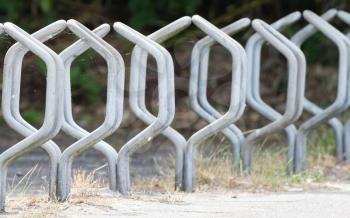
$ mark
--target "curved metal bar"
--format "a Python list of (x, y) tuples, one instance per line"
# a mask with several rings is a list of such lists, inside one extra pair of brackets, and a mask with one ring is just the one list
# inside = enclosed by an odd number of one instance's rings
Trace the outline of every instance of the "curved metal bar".
[[(77, 124), (74, 119), (72, 113), (71, 85), (70, 78), (70, 69), (72, 64), (74, 60), (88, 49), (91, 48), (84, 41), (82, 38), (67, 48), (60, 53), (60, 57), (61, 57), (65, 66), (65, 80), (64, 97), (64, 120), (62, 128), (65, 133), (77, 139), (87, 136), (90, 133)], [(109, 186), (112, 191), (116, 191), (116, 166), (118, 153), (111, 145), (103, 141), (98, 141), (92, 148), (102, 153), (106, 158), (108, 163), (109, 171)], [(104, 24), (93, 30), (95, 34), (102, 38), (108, 34), (110, 30), (110, 25)]]
[[(228, 110), (224, 115), (192, 135), (187, 143), (185, 155), (184, 178), (184, 190), (188, 192), (194, 191), (195, 185), (195, 165), (194, 161), (196, 148), (202, 142), (217, 133), (228, 127), (237, 120), (238, 120), (243, 113), (245, 106), (245, 99), (247, 60), (245, 52), (242, 46), (229, 36), (203, 18), (195, 14), (192, 18), (192, 22), (200, 29), (218, 42), (230, 52), (233, 60), (232, 67), (232, 83), (230, 105)], [(189, 90), (191, 98), (197, 98), (197, 81), (195, 79), (199, 71), (199, 65), (193, 64), (191, 65), (190, 88)], [(199, 54), (194, 54), (195, 50), (192, 53), (192, 58)], [(196, 107), (199, 105), (192, 105), (192, 107)], [(191, 102), (195, 102), (193, 99)]]
[(348, 89), (347, 85), (349, 76), (349, 69), (348, 65), (349, 55), (349, 45), (350, 41), (340, 32), (335, 28), (320, 17), (314, 13), (306, 10), (303, 13), (304, 18), (313, 25), (320, 31), (328, 38), (336, 44), (339, 50), (339, 66), (337, 94), (336, 100), (321, 113), (315, 115), (309, 119), (301, 125), (298, 131), (296, 143), (301, 146), (301, 150), (297, 151), (300, 154), (295, 157), (301, 157), (301, 159), (296, 159), (295, 165), (295, 171), (300, 172), (305, 169), (307, 137), (310, 131), (316, 128), (321, 124), (336, 116), (338, 114), (343, 111), (347, 108), (348, 94)]
[[(168, 51), (158, 44), (150, 39), (122, 23), (116, 22), (113, 26), (116, 32), (146, 51), (155, 58), (157, 63), (158, 79), (158, 87), (159, 107), (157, 119), (154, 120), (147, 128), (131, 139), (120, 149), (118, 157), (118, 180), (120, 192), (124, 195), (128, 194), (130, 184), (129, 177), (129, 157), (134, 151), (145, 144), (153, 138), (169, 127), (174, 117), (175, 111), (174, 80), (174, 68), (171, 56)], [(130, 89), (130, 92), (138, 91)]]
[[(265, 40), (259, 33), (254, 33), (248, 40), (246, 46), (246, 50), (248, 58), (249, 65), (248, 66), (248, 73), (247, 96), (247, 101), (248, 105), (252, 107), (255, 111), (259, 113), (263, 116), (271, 121), (282, 118), (282, 115), (270, 106), (264, 102), (260, 95), (259, 85), (260, 81), (261, 50)], [(287, 170), (288, 174), (292, 174), (294, 166), (294, 160), (295, 140), (297, 132), (297, 128), (292, 124), (284, 129), (286, 133), (288, 140)], [(283, 29), (299, 20), (301, 17), (301, 12), (294, 12), (278, 20), (271, 24), (271, 27), (278, 31), (282, 31)], [(251, 161), (246, 164), (251, 165)], [(251, 160), (253, 157), (247, 157)]]
[[(8, 63), (10, 67), (8, 68), (9, 80), (5, 81), (8, 85), (11, 93), (6, 93), (6, 89), (4, 95), (3, 113), (4, 118), (10, 127), (23, 136), (27, 137), (36, 132), (38, 130), (24, 120), (20, 113), (20, 87), (22, 62), (25, 55), (29, 50), (20, 43), (18, 42), (9, 48), (5, 58), (12, 61), (12, 63)], [(48, 154), (50, 163), (49, 188), (49, 194), (50, 198), (54, 198), (56, 189), (57, 171), (58, 163), (61, 153), (61, 151), (57, 144), (50, 140), (41, 146)], [(66, 28), (66, 23), (63, 19), (55, 22), (40, 30), (31, 35), (41, 41), (45, 41), (58, 34)]]
[(68, 199), (70, 190), (71, 180), (70, 176), (71, 174), (73, 158), (94, 146), (98, 142), (112, 134), (119, 126), (121, 122), (123, 111), (124, 74), (124, 63), (120, 54), (111, 46), (87, 28), (78, 22), (72, 19), (67, 21), (68, 28), (79, 37), (84, 39), (84, 42), (99, 53), (107, 62), (107, 90), (106, 111), (105, 120), (97, 129), (81, 138), (70, 146), (63, 152), (59, 163), (58, 174), (58, 184), (57, 193), (59, 201), (64, 201)]
[[(346, 121), (346, 122), (344, 125), (344, 129), (343, 133), (344, 137), (344, 158), (346, 162), (349, 162), (350, 160), (350, 119)], [(338, 11), (337, 16), (343, 21), (349, 25), (350, 25), (350, 13), (345, 11)], [(350, 33), (349, 32), (346, 36), (349, 40), (350, 36)], [(348, 99), (349, 101), (350, 99), (350, 98)]]
[[(223, 115), (215, 109), (209, 102), (207, 96), (207, 81), (208, 77), (209, 57), (210, 52), (211, 48), (216, 42), (212, 37), (207, 36), (198, 41), (193, 48), (193, 54), (197, 54), (192, 59), (192, 64), (198, 64), (200, 73), (193, 78), (199, 82), (193, 84), (198, 86), (198, 94), (197, 99), (194, 97), (189, 99), (197, 101), (190, 104), (198, 104), (198, 107), (193, 107), (199, 115), (209, 123), (213, 122)], [(232, 145), (232, 159), (233, 157), (232, 166), (233, 172), (237, 172), (239, 170), (240, 156), (240, 146), (244, 139), (244, 136), (242, 132), (238, 127), (232, 124), (227, 128), (221, 131)], [(229, 35), (235, 34), (237, 32), (242, 30), (250, 25), (250, 19), (246, 18), (243, 18), (221, 29), (225, 33)]]
[[(333, 119), (328, 120), (328, 124), (332, 127), (335, 133), (336, 139), (336, 143), (337, 157), (338, 161), (342, 161), (344, 157), (344, 153), (343, 130), (343, 126), (341, 122), (341, 121), (336, 118), (331, 118)], [(309, 24), (300, 30), (293, 36), (292, 35), (291, 41), (295, 43), (300, 49), (302, 45), (302, 44), (315, 33), (317, 32), (317, 30), (313, 25)], [(311, 113), (315, 115), (315, 114), (322, 113), (323, 109), (312, 102), (305, 97), (304, 102), (304, 109)], [(330, 9), (325, 13), (321, 16), (324, 20), (329, 21), (334, 18), (337, 14), (337, 11), (334, 9)]]
[[(130, 84), (131, 90), (138, 90), (129, 93), (129, 101), (131, 109), (139, 119), (143, 120), (146, 124), (151, 124), (156, 118), (153, 114), (148, 111), (145, 104), (146, 76), (147, 56), (147, 52), (142, 50), (143, 49), (136, 45), (132, 52), (131, 58), (130, 73)], [(181, 188), (183, 177), (183, 160), (184, 152), (186, 144), (186, 140), (181, 134), (171, 127), (169, 127), (161, 133), (170, 140), (174, 145), (176, 150), (176, 154), (175, 159), (176, 159), (175, 180), (175, 188)], [(186, 16), (179, 19), (169, 24), (148, 36), (152, 40), (158, 43), (162, 43), (188, 27), (191, 23), (191, 18)], [(127, 176), (131, 175), (128, 171)]]
[[(35, 148), (40, 146), (54, 137), (58, 133), (61, 126), (63, 111), (63, 96), (59, 94), (63, 92), (63, 81), (59, 78), (62, 78), (64, 71), (63, 63), (57, 54), (24, 31), (12, 23), (5, 23), (4, 28), (6, 33), (29, 49), (35, 54), (42, 59), (47, 66), (47, 85), (46, 94), (45, 113), (43, 125), (41, 126), (39, 130), (24, 139), (3, 152), (0, 156), (0, 211), (4, 211), (5, 203), (7, 170), (9, 165), (15, 160)], [(6, 63), (10, 63), (13, 61), (6, 58), (4, 62), (3, 89), (3, 93), (11, 93), (10, 86), (6, 81), (9, 81), (10, 77), (11, 67)], [(4, 102), (3, 100), (2, 105), (6, 104), (10, 104), (10, 102)]]
[[(253, 26), (255, 30), (283, 55), (286, 57), (288, 65), (288, 84), (287, 93), (286, 110), (282, 117), (269, 124), (254, 131), (246, 137), (246, 140), (244, 146), (244, 170), (249, 173), (251, 165), (251, 159), (253, 151), (253, 146), (260, 138), (286, 127), (293, 123), (301, 115), (302, 109), (302, 104), (304, 92), (305, 80), (305, 70), (303, 71), (297, 58), (291, 48), (292, 44), (285, 44), (289, 41), (281, 34), (264, 22), (257, 19), (253, 21)], [(295, 49), (297, 49), (295, 45)]]

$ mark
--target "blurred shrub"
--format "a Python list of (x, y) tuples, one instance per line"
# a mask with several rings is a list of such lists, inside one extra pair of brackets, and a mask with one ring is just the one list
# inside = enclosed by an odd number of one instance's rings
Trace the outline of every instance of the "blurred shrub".
[(77, 60), (72, 65), (70, 74), (71, 80), (72, 98), (79, 101), (81, 103), (85, 101), (90, 105), (94, 105), (101, 102), (101, 97), (102, 85), (99, 80), (96, 80), (93, 76), (94, 67), (90, 64), (89, 60), (95, 58), (95, 53), (91, 52), (92, 51), (87, 51)]
[(131, 15), (129, 23), (132, 27), (139, 28), (148, 25), (152, 25), (161, 26), (165, 24), (164, 21), (169, 20), (174, 20), (182, 16), (186, 15), (190, 15), (194, 14), (197, 10), (201, 0), (170, 0), (166, 1), (150, 0), (129, 0), (128, 5)]
[(34, 1), (16, 0), (12, 1), (4, 0), (0, 0), (0, 13), (3, 20), (14, 22), (19, 25), (32, 27), (38, 25), (42, 24), (46, 24), (53, 21), (55, 17), (54, 18), (55, 12), (54, 7), (54, 0), (38, 0)]
[(29, 123), (37, 127), (42, 123), (44, 115), (41, 111), (31, 110), (30, 111), (26, 111), (22, 112), (22, 115), (24, 119), (25, 120)]

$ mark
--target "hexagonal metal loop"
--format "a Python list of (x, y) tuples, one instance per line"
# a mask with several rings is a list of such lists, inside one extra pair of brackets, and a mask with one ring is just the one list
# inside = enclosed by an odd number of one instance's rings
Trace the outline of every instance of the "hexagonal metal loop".
[[(72, 62), (81, 54), (89, 48), (82, 40), (80, 40), (62, 51), (60, 55), (65, 66), (65, 74), (64, 111), (64, 120), (62, 128), (65, 133), (78, 139), (79, 139), (89, 133), (74, 122), (71, 106), (70, 67)], [(19, 112), (20, 83), (16, 82), (21, 80), (21, 64), (24, 56), (28, 51), (20, 43), (16, 43), (13, 47), (11, 47), (8, 53), (16, 56), (12, 65), (14, 69), (12, 80), (13, 85), (12, 94), (6, 95), (13, 103), (9, 104), (10, 109), (4, 108), (5, 113), (4, 116), (13, 127), (27, 135), (36, 131), (37, 130), (33, 127), (22, 118)], [(114, 191), (116, 190), (116, 167), (117, 153), (113, 147), (102, 141), (95, 144), (93, 148), (101, 152), (107, 158), (109, 169), (110, 189)], [(56, 180), (58, 163), (61, 153), (60, 149), (52, 140), (43, 145), (43, 148), (46, 149), (50, 157), (51, 164), (50, 177), (50, 192), (51, 196), (55, 195)], [(66, 21), (58, 21), (34, 33), (33, 36), (42, 42), (48, 40), (58, 34), (66, 28)], [(109, 32), (110, 28), (108, 25), (102, 25), (96, 29), (95, 32), (100, 35), (104, 36)], [(65, 26), (61, 26), (63, 22)], [(19, 124), (15, 121), (18, 120)]]
[[(157, 119), (152, 113), (147, 110), (145, 102), (146, 88), (146, 80), (147, 52), (141, 48), (136, 43), (136, 45), (132, 52), (130, 68), (130, 88), (129, 99), (130, 107), (137, 117), (149, 125)], [(171, 127), (170, 126), (161, 133), (169, 139), (175, 147), (176, 151), (175, 160), (175, 188), (181, 188), (183, 171), (183, 159), (186, 143), (186, 139), (181, 134)], [(188, 27), (191, 23), (191, 17), (183, 17), (163, 27), (157, 31), (149, 35), (148, 38), (158, 43), (164, 42)], [(130, 175), (129, 171), (126, 176)]]
[[(91, 47), (82, 39), (81, 39), (76, 42), (62, 51), (60, 54), (65, 66), (65, 71), (64, 102), (64, 120), (62, 128), (65, 133), (75, 138), (79, 139), (88, 135), (90, 133), (84, 129), (76, 123), (73, 117), (72, 111), (71, 92), (70, 71), (73, 61)], [(107, 143), (103, 141), (98, 141), (92, 148), (102, 153), (106, 158), (108, 163), (109, 171), (109, 185), (111, 190), (116, 192), (116, 165), (118, 153), (112, 146)], [(93, 32), (100, 37), (104, 37), (108, 34), (110, 30), (110, 26), (106, 24), (102, 24), (93, 31)]]
[(305, 58), (302, 52), (292, 43), (285, 37), (269, 25), (259, 19), (253, 20), (253, 26), (255, 30), (283, 55), (286, 57), (288, 65), (288, 82), (287, 93), (286, 110), (284, 114), (278, 118), (277, 115), (273, 122), (265, 126), (255, 130), (247, 136), (243, 148), (244, 149), (243, 158), (244, 170), (249, 173), (251, 168), (251, 159), (253, 155), (254, 149), (253, 145), (262, 137), (280, 130), (288, 126), (298, 119), (302, 111), (302, 103), (304, 95), (305, 81)]
[(335, 101), (321, 112), (315, 115), (303, 123), (299, 128), (296, 141), (296, 145), (298, 145), (296, 150), (295, 171), (300, 172), (305, 169), (306, 153), (307, 137), (310, 131), (316, 128), (321, 124), (336, 116), (347, 108), (349, 95), (349, 86), (348, 86), (350, 78), (349, 72), (349, 49), (350, 41), (343, 34), (330, 24), (322, 18), (314, 13), (307, 10), (303, 12), (304, 18), (333, 42), (336, 44), (339, 51), (339, 62), (337, 94)]
[[(183, 189), (188, 192), (194, 191), (195, 183), (195, 151), (198, 145), (205, 140), (217, 133), (228, 127), (241, 117), (245, 107), (245, 99), (247, 60), (243, 47), (232, 38), (200, 16), (194, 15), (192, 18), (192, 23), (229, 51), (232, 57), (232, 83), (230, 103), (229, 110), (221, 117), (195, 133), (190, 137), (187, 143), (185, 155), (184, 176), (184, 180)], [(198, 81), (197, 79), (199, 71), (199, 64), (194, 64), (197, 54), (192, 53), (190, 83), (189, 94), (190, 92), (190, 98), (197, 98), (198, 94)], [(191, 99), (191, 102), (196, 102), (196, 99)], [(192, 105), (193, 107), (197, 105)]]
[[(209, 56), (211, 48), (216, 42), (216, 41), (208, 35), (197, 42), (193, 48), (192, 53), (192, 68), (200, 71), (197, 73), (191, 73), (192, 77), (195, 82), (191, 83), (197, 91), (195, 92), (190, 92), (190, 94), (197, 94), (197, 96), (190, 96), (191, 104), (194, 111), (202, 118), (208, 122), (211, 123), (220, 118), (223, 115), (215, 109), (209, 102), (207, 96), (207, 82), (208, 78)], [(238, 127), (232, 124), (227, 128), (221, 131), (232, 145), (233, 172), (235, 173), (239, 170), (240, 156), (240, 147), (244, 139), (244, 136), (242, 132)], [(247, 18), (243, 18), (221, 29), (225, 34), (231, 35), (246, 28), (250, 25), (250, 20)]]
[[(5, 72), (9, 75), (4, 82), (8, 89), (5, 89), (3, 95), (3, 107), (2, 107), (5, 120), (10, 127), (23, 136), (27, 137), (36, 132), (38, 130), (24, 120), (20, 113), (20, 93), (22, 62), (25, 55), (29, 50), (19, 42), (18, 42), (11, 46), (5, 56), (6, 61)], [(49, 188), (49, 194), (51, 199), (55, 195), (57, 175), (57, 169), (58, 163), (61, 153), (61, 149), (51, 140), (40, 146), (48, 153), (50, 163)], [(66, 27), (66, 21), (60, 20), (51, 24), (32, 34), (32, 36), (42, 42), (51, 38), (62, 32)], [(11, 93), (7, 93), (8, 90)]]
[(174, 80), (174, 68), (171, 56), (168, 51), (158, 44), (147, 37), (127, 26), (117, 21), (113, 26), (116, 32), (120, 34), (127, 39), (134, 43), (154, 57), (157, 63), (158, 78), (159, 108), (157, 116), (148, 127), (131, 139), (120, 149), (118, 159), (118, 175), (119, 191), (124, 195), (128, 194), (130, 185), (129, 174), (129, 158), (132, 153), (169, 127), (174, 117), (175, 111)]
[[(333, 118), (327, 121), (331, 128), (332, 127), (335, 133), (336, 139), (336, 143), (337, 157), (340, 162), (343, 159), (344, 155), (343, 129), (343, 126), (341, 122), (341, 121), (336, 118)], [(302, 45), (302, 44), (315, 33), (317, 32), (317, 30), (311, 23), (300, 30), (292, 36), (291, 41), (296, 44), (300, 49)], [(304, 100), (304, 109), (309, 112), (315, 115), (315, 114), (322, 113), (323, 109), (315, 104), (305, 97)], [(330, 9), (325, 13), (321, 16), (324, 20), (329, 21), (336, 17), (337, 13), (338, 12), (334, 9)]]
[(86, 44), (100, 54), (106, 62), (108, 71), (107, 74), (107, 95), (105, 121), (93, 132), (87, 134), (71, 145), (63, 152), (59, 163), (58, 174), (58, 186), (57, 191), (58, 199), (62, 201), (66, 200), (69, 195), (71, 180), (70, 178), (73, 158), (78, 155), (94, 146), (94, 145), (110, 135), (117, 130), (122, 120), (123, 108), (124, 80), (124, 63), (120, 54), (111, 46), (90, 30), (78, 22), (72, 19), (67, 21), (67, 25), (70, 30), (79, 37), (83, 39)]
[[(0, 155), (0, 172), (1, 176), (0, 185), (0, 210), (3, 212), (4, 208), (6, 189), (6, 177), (8, 165), (13, 161), (35, 148), (45, 143), (54, 137), (58, 133), (61, 126), (63, 111), (63, 95), (60, 94), (63, 92), (63, 81), (59, 78), (62, 78), (64, 71), (63, 63), (62, 62), (58, 55), (49, 48), (17, 26), (11, 23), (5, 23), (4, 28), (6, 33), (19, 42), (43, 60), (47, 67), (47, 83), (44, 122), (40, 129), (16, 144), (12, 146)], [(4, 80), (2, 81), (10, 81), (12, 75), (10, 74), (12, 71), (11, 67), (5, 63), (12, 63), (11, 59), (5, 59)], [(11, 93), (11, 83), (3, 84), (3, 95)], [(4, 103), (10, 104), (11, 102)]]
[[(264, 117), (271, 121), (278, 119), (282, 116), (280, 113), (264, 102), (261, 97), (259, 88), (260, 78), (261, 50), (264, 44), (265, 40), (259, 33), (254, 33), (248, 40), (245, 48), (247, 53), (248, 59), (248, 63), (247, 103), (250, 107)], [(290, 125), (284, 129), (286, 133), (288, 140), (288, 168), (287, 170), (289, 174), (293, 173), (294, 154), (295, 146), (295, 141), (297, 130), (294, 125)], [(271, 24), (271, 27), (279, 31), (281, 31), (301, 18), (301, 12), (294, 12), (283, 17)], [(251, 162), (247, 162), (247, 164), (251, 165)], [(250, 159), (253, 157), (249, 157)]]

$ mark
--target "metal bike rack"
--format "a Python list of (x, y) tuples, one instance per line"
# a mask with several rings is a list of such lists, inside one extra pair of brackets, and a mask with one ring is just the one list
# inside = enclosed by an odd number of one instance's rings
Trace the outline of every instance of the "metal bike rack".
[[(259, 34), (255, 32), (248, 40), (246, 44), (246, 50), (248, 58), (248, 72), (247, 95), (247, 104), (253, 109), (260, 114), (269, 120), (273, 121), (281, 118), (283, 116), (280, 113), (264, 102), (261, 97), (259, 88), (260, 86), (260, 74), (261, 54), (262, 46), (264, 45), (265, 39)], [(293, 174), (294, 161), (295, 139), (297, 133), (297, 129), (294, 125), (290, 125), (284, 129), (286, 133), (288, 140), (287, 170), (288, 174)], [(294, 12), (285, 16), (271, 24), (271, 27), (277, 30), (277, 31), (281, 31), (301, 18), (301, 12)], [(250, 160), (247, 164), (252, 165)], [(249, 157), (251, 161), (252, 157)]]
[[(59, 78), (63, 78), (64, 68), (63, 63), (57, 54), (14, 24), (8, 22), (4, 24), (4, 29), (6, 33), (19, 42), (43, 60), (47, 67), (47, 85), (44, 122), (40, 129), (34, 133), (4, 151), (0, 156), (0, 211), (4, 211), (5, 203), (7, 170), (9, 165), (15, 160), (33, 149), (42, 145), (54, 137), (59, 131), (61, 125), (63, 113), (63, 95), (60, 94), (63, 92), (63, 81)], [(11, 63), (12, 60), (5, 59), (3, 81), (9, 81), (10, 77), (11, 67), (6, 63)], [(3, 93), (11, 93), (11, 86), (7, 83), (3, 83)]]
[[(167, 50), (155, 42), (122, 23), (116, 22), (113, 27), (114, 27), (115, 31), (147, 52), (154, 57), (157, 63), (158, 79), (158, 87), (159, 105), (160, 105), (157, 118), (145, 129), (127, 142), (119, 151), (117, 167), (119, 190), (124, 196), (128, 194), (130, 184), (129, 177), (129, 157), (134, 151), (148, 142), (168, 128), (174, 118), (175, 110), (174, 81), (174, 68), (171, 56), (170, 55)], [(133, 92), (138, 90), (129, 90)]]
[(123, 108), (124, 80), (124, 63), (120, 54), (111, 46), (94, 33), (78, 22), (72, 19), (67, 21), (68, 28), (75, 34), (81, 38), (83, 38), (85, 43), (95, 50), (106, 60), (108, 72), (107, 73), (107, 95), (105, 121), (93, 132), (87, 134), (76, 142), (71, 145), (63, 152), (59, 163), (58, 172), (58, 184), (57, 190), (58, 200), (65, 201), (69, 196), (71, 181), (70, 177), (72, 168), (72, 162), (74, 157), (89, 149), (99, 142), (113, 133), (119, 126), (122, 120)]
[[(137, 44), (132, 52), (131, 58), (130, 71), (130, 85), (129, 101), (131, 109), (137, 117), (149, 125), (155, 121), (156, 117), (152, 113), (148, 111), (145, 104), (146, 76), (147, 56), (147, 52), (143, 50)], [(166, 137), (174, 144), (176, 150), (176, 154), (175, 159), (176, 159), (175, 182), (175, 188), (181, 188), (183, 171), (183, 160), (184, 152), (186, 144), (186, 140), (181, 134), (171, 127), (168, 127), (161, 133)], [(149, 35), (148, 38), (158, 43), (162, 43), (180, 32), (188, 27), (191, 23), (191, 18), (186, 16), (179, 19), (169, 24), (155, 32)], [(130, 176), (130, 172), (126, 172), (126, 176)]]
[[(193, 48), (192, 53), (192, 65), (199, 65), (195, 67), (199, 69), (199, 74), (193, 74), (193, 81), (194, 89), (198, 90), (198, 92), (192, 92), (189, 94), (197, 94), (197, 96), (190, 96), (191, 104), (196, 106), (192, 107), (195, 112), (209, 123), (213, 122), (222, 116), (208, 101), (206, 89), (207, 89), (208, 70), (209, 60), (209, 56), (211, 48), (216, 42), (213, 38), (207, 36), (198, 41)], [(240, 146), (244, 139), (244, 136), (242, 132), (238, 127), (232, 124), (227, 128), (221, 131), (232, 144), (233, 172), (239, 171), (240, 155)], [(243, 18), (221, 29), (225, 34), (231, 35), (249, 26), (251, 21), (247, 18)]]
[[(247, 69), (247, 60), (245, 52), (242, 46), (229, 36), (203, 18), (195, 14), (192, 18), (192, 23), (211, 37), (229, 51), (232, 57), (233, 62), (232, 65), (232, 79), (231, 98), (228, 111), (218, 119), (195, 133), (191, 136), (187, 142), (184, 166), (184, 181), (183, 188), (186, 192), (190, 192), (194, 191), (195, 181), (195, 165), (194, 161), (196, 148), (200, 143), (217, 133), (228, 127), (233, 123), (240, 118), (243, 113), (245, 106), (246, 73)], [(195, 54), (196, 50), (194, 50), (191, 59), (191, 64), (190, 87), (189, 92), (190, 98), (197, 98), (198, 86), (196, 77), (198, 77), (199, 69), (199, 64), (194, 63), (195, 59), (193, 58), (200, 54)], [(195, 104), (191, 107), (198, 107)], [(196, 101), (191, 99), (191, 103)]]
[[(341, 122), (341, 121), (336, 118), (331, 118), (333, 119), (328, 120), (328, 124), (332, 127), (335, 133), (336, 139), (336, 143), (337, 157), (338, 161), (342, 161), (344, 157), (344, 153), (343, 132), (343, 126)], [(315, 33), (317, 32), (317, 30), (313, 25), (309, 24), (297, 32), (291, 39), (291, 41), (297, 45), (300, 48), (305, 41)], [(320, 113), (322, 113), (323, 109), (312, 102), (305, 97), (304, 102), (304, 109), (306, 110), (314, 115)], [(330, 9), (332, 10), (329, 10), (321, 16), (324, 20), (329, 21), (334, 18), (337, 14), (337, 11), (334, 9)]]
[[(346, 122), (344, 125), (344, 129), (343, 133), (344, 137), (344, 158), (346, 162), (349, 162), (350, 160), (350, 119), (346, 121)], [(338, 11), (337, 15), (339, 18), (341, 20), (350, 25), (350, 13), (345, 11)], [(349, 40), (350, 37), (350, 33), (349, 33), (346, 35)], [(349, 107), (349, 102), (348, 103), (347, 107), (348, 105)], [(348, 99), (349, 100), (350, 100), (350, 98)], [(350, 89), (349, 90), (350, 92)]]
[(273, 122), (250, 133), (246, 138), (246, 140), (243, 146), (244, 150), (243, 163), (244, 161), (244, 170), (249, 173), (251, 168), (251, 158), (253, 155), (253, 146), (260, 138), (284, 128), (290, 125), (299, 118), (302, 112), (302, 103), (304, 95), (305, 81), (305, 58), (299, 48), (294, 45), (285, 37), (273, 28), (261, 20), (257, 19), (253, 21), (253, 28), (274, 47), (286, 57), (288, 65), (288, 83), (287, 94), (286, 109), (284, 114)]
[(328, 38), (336, 44), (339, 50), (339, 68), (338, 79), (337, 96), (335, 101), (329, 106), (320, 113), (315, 115), (303, 123), (299, 128), (297, 136), (296, 143), (300, 146), (301, 150), (297, 151), (299, 155), (296, 155), (295, 170), (296, 172), (300, 172), (305, 169), (306, 155), (307, 137), (310, 131), (316, 128), (321, 124), (336, 116), (338, 114), (343, 111), (347, 108), (348, 96), (349, 95), (348, 91), (349, 69), (348, 63), (349, 51), (349, 45), (350, 41), (340, 32), (335, 28), (323, 19), (314, 13), (306, 10), (303, 13), (304, 18), (316, 28), (320, 31)]
[[(233, 169), (238, 169), (241, 152), (244, 171), (250, 173), (255, 145), (261, 138), (284, 129), (288, 138), (288, 173), (301, 172), (305, 169), (307, 140), (309, 132), (327, 121), (336, 134), (338, 160), (350, 160), (350, 118), (344, 126), (335, 117), (350, 106), (350, 40), (343, 34), (327, 22), (337, 16), (350, 26), (350, 13), (331, 9), (321, 16), (307, 10), (303, 12), (303, 16), (310, 24), (299, 31), (289, 40), (279, 32), (301, 18), (301, 12), (293, 12), (270, 25), (257, 18), (252, 23), (256, 32), (248, 40), (245, 49), (233, 38), (229, 36), (249, 26), (252, 22), (247, 18), (241, 19), (223, 28), (219, 29), (203, 18), (197, 15), (191, 17), (185, 16), (149, 35), (145, 36), (124, 24), (119, 22), (114, 23), (113, 28), (120, 35), (135, 44), (131, 54), (129, 103), (134, 114), (148, 126), (122, 146), (119, 153), (110, 145), (103, 140), (118, 129), (122, 121), (124, 96), (125, 66), (122, 55), (102, 38), (110, 32), (110, 25), (104, 24), (92, 31), (75, 20), (59, 20), (36, 32), (31, 35), (11, 23), (0, 24), (0, 34), (5, 32), (17, 42), (8, 49), (5, 57), (2, 90), (2, 108), (4, 117), (9, 126), (25, 138), (0, 154), (0, 212), (4, 212), (5, 204), (7, 169), (12, 162), (35, 148), (42, 147), (47, 153), (50, 160), (50, 173), (49, 192), (50, 198), (58, 197), (59, 202), (70, 198), (72, 163), (75, 157), (92, 148), (102, 153), (107, 159), (109, 167), (110, 189), (114, 191), (118, 188), (123, 195), (127, 195), (131, 185), (130, 180), (129, 161), (131, 154), (162, 133), (174, 145), (176, 152), (175, 187), (188, 192), (194, 191), (196, 171), (195, 162), (197, 147), (208, 138), (220, 132), (224, 134), (232, 145)], [(98, 128), (90, 133), (75, 122), (72, 113), (70, 70), (74, 60), (91, 47), (107, 62), (107, 96), (105, 120)], [(160, 43), (171, 38), (192, 24), (208, 35), (194, 45), (191, 56), (191, 66), (189, 92), (191, 107), (208, 125), (196, 132), (187, 140), (178, 132), (170, 126), (175, 114), (174, 64), (171, 55)], [(336, 44), (339, 51), (339, 66), (336, 100), (324, 110), (304, 97), (305, 85), (306, 61), (300, 47), (315, 31), (319, 31)], [(47, 68), (46, 96), (44, 121), (41, 127), (37, 130), (20, 115), (20, 96), (22, 63), (25, 54), (30, 51), (43, 60)], [(288, 75), (286, 110), (281, 114), (264, 102), (259, 91), (261, 52), (265, 41), (271, 45), (287, 59)], [(216, 42), (228, 50), (232, 59), (230, 101), (228, 111), (223, 115), (211, 105), (206, 92), (211, 48)], [(158, 79), (158, 114), (154, 115), (146, 108), (146, 79), (148, 54), (156, 60)], [(242, 116), (247, 102), (256, 111), (272, 122), (253, 131), (245, 137), (240, 129), (233, 124)], [(80, 39), (59, 54), (42, 44), (67, 28)], [(61, 130), (78, 140), (62, 152), (52, 139)], [(293, 124), (301, 116), (303, 108), (314, 115), (297, 129)]]
[[(67, 48), (60, 53), (60, 57), (61, 57), (65, 66), (65, 73), (64, 104), (64, 119), (62, 128), (65, 133), (77, 139), (87, 136), (90, 133), (84, 129), (75, 122), (72, 113), (71, 91), (70, 74), (70, 69), (72, 64), (74, 60), (88, 49), (91, 48), (83, 41), (85, 40), (80, 39), (72, 45)], [(116, 191), (116, 166), (118, 153), (112, 146), (107, 143), (103, 141), (98, 141), (92, 148), (102, 153), (106, 158), (108, 163), (109, 171), (109, 186), (112, 191)], [(108, 34), (110, 30), (110, 25), (104, 24), (92, 31), (97, 35), (102, 38)], [(80, 150), (78, 154), (81, 154)]]
[[(8, 125), (17, 132), (25, 137), (29, 136), (37, 131), (34, 127), (24, 120), (20, 113), (20, 91), (21, 71), (23, 58), (28, 51), (21, 43), (17, 42), (12, 46), (9, 49), (5, 57), (8, 61), (5, 70), (9, 76), (3, 81), (9, 88), (5, 89), (3, 95), (3, 112), (4, 118)], [(51, 199), (55, 195), (58, 163), (61, 153), (60, 148), (52, 141), (48, 141), (41, 146), (48, 154), (50, 163), (49, 180), (49, 195)], [(63, 31), (66, 27), (66, 21), (61, 20), (51, 24), (31, 35), (40, 41), (44, 41), (47, 40)], [(10, 90), (10, 94), (6, 92)]]

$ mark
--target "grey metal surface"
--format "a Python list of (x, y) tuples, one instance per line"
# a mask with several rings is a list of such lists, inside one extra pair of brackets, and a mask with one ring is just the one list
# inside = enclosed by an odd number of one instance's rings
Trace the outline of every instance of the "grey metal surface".
[[(210, 123), (210, 124), (192, 135), (187, 142), (185, 155), (184, 176), (184, 180), (183, 189), (188, 192), (194, 191), (195, 185), (195, 159), (196, 149), (199, 144), (210, 137), (228, 127), (242, 116), (245, 106), (245, 94), (246, 84), (247, 58), (245, 52), (242, 46), (229, 36), (219, 29), (198, 15), (194, 15), (192, 18), (192, 23), (204, 32), (211, 37), (229, 51), (232, 56), (233, 63), (232, 64), (232, 83), (230, 103), (229, 109), (225, 114), (215, 121)], [(197, 59), (192, 59), (200, 54), (192, 53), (190, 84), (190, 98), (197, 98), (198, 87), (196, 78), (199, 72), (199, 65), (193, 62)], [(196, 107), (198, 105), (192, 105), (192, 107)], [(194, 100), (190, 101), (194, 103)]]

